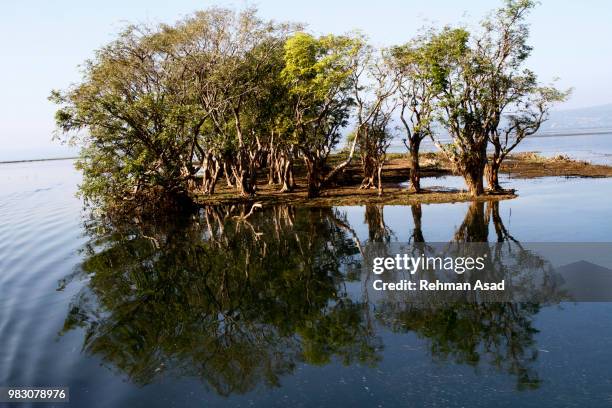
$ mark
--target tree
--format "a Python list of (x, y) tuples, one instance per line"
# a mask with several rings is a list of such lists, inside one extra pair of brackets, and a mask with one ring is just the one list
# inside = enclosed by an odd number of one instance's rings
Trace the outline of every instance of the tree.
[(432, 124), (435, 112), (435, 99), (441, 88), (441, 84), (437, 69), (437, 43), (426, 35), (418, 38), (404, 45), (393, 47), (391, 51), (390, 66), (396, 73), (395, 77), (398, 84), (398, 96), (400, 108), (400, 118), (406, 137), (403, 141), (409, 152), (411, 161), (410, 176), (411, 189), (417, 193), (421, 191), (419, 154), (421, 142), (427, 137), (432, 137)]
[(217, 164), (223, 161), (225, 171), (230, 173), (241, 195), (251, 195), (255, 194), (257, 169), (261, 166), (271, 130), (266, 126), (270, 124), (269, 117), (274, 111), (270, 104), (279, 103), (277, 85), (280, 80), (280, 73), (284, 66), (283, 53), (285, 41), (293, 26), (286, 24), (278, 24), (258, 18), (255, 9), (248, 9), (240, 13), (225, 9), (212, 8), (198, 13), (184, 21), (177, 28), (187, 44), (183, 50), (184, 71), (190, 75), (197, 100), (208, 114), (206, 118), (208, 132), (203, 135), (202, 142), (208, 149), (199, 149), (202, 157), (214, 157)]
[(570, 91), (562, 92), (551, 86), (545, 87), (539, 85), (535, 73), (522, 67), (533, 49), (527, 44), (529, 28), (525, 21), (526, 16), (536, 3), (530, 0), (508, 0), (503, 8), (499, 9), (483, 22), (483, 32), (476, 44), (475, 51), (479, 58), (488, 62), (490, 73), (483, 85), (489, 89), (492, 120), (489, 132), (489, 139), (494, 149), (487, 168), (487, 176), (489, 188), (494, 191), (501, 191), (498, 179), (498, 172), (504, 159), (524, 138), (536, 133), (547, 118), (549, 110), (553, 103), (563, 101), (568, 95)]
[[(288, 192), (293, 190), (295, 186), (293, 165), (296, 158), (297, 151), (296, 147), (292, 142), (293, 126), (291, 105), (286, 102), (290, 99), (289, 90), (285, 83), (281, 80), (279, 71), (275, 71), (275, 76), (269, 75), (266, 87), (265, 96), (259, 103), (257, 109), (259, 113), (257, 120), (261, 128), (261, 134), (267, 134), (265, 149), (265, 162), (268, 172), (268, 185), (277, 183), (280, 187), (280, 192)], [(284, 67), (284, 49), (275, 55), (279, 62), (276, 66), (280, 68)]]
[(363, 46), (358, 56), (356, 68), (353, 72), (352, 82), (355, 105), (355, 117), (356, 125), (354, 133), (349, 137), (349, 143), (356, 143), (360, 154), (363, 173), (363, 180), (360, 189), (378, 188), (379, 195), (382, 195), (382, 189), (381, 175), (386, 156), (386, 151), (390, 144), (393, 137), (389, 127), (392, 117), (397, 105), (392, 98), (397, 89), (398, 85), (394, 78), (394, 72), (387, 67), (385, 51), (375, 58), (372, 48), (368, 46)]
[[(129, 26), (114, 41), (97, 51), (94, 58), (86, 62), (81, 82), (64, 91), (53, 91), (50, 98), (59, 105), (56, 117), (58, 139), (82, 146), (77, 166), (84, 174), (81, 192), (87, 200), (110, 203), (149, 202), (151, 198), (189, 198), (193, 191), (212, 195), (221, 176), (243, 196), (254, 196), (258, 178), (267, 172), (269, 184), (278, 183), (281, 193), (294, 189), (293, 162), (300, 157), (305, 163), (309, 197), (315, 197), (348, 167), (358, 147), (363, 173), (362, 188), (377, 188), (382, 195), (381, 174), (392, 135), (389, 124), (398, 105), (411, 161), (410, 181), (413, 191), (420, 191), (419, 153), (422, 140), (429, 136), (442, 150), (474, 196), (482, 194), (485, 168), (491, 190), (499, 190), (498, 174), (502, 161), (521, 141), (539, 129), (553, 103), (563, 100), (568, 93), (540, 85), (534, 73), (523, 67), (532, 49), (526, 43), (529, 31), (524, 19), (535, 4), (532, 0), (506, 0), (505, 5), (482, 23), (482, 31), (473, 37), (463, 28), (432, 30), (403, 45), (384, 50), (377, 56), (361, 34), (314, 36), (301, 31), (302, 26), (264, 20), (251, 8), (241, 11), (215, 7), (197, 12), (171, 25)], [(354, 136), (349, 139), (348, 153), (333, 168), (327, 161), (349, 123), (355, 123)], [(436, 118), (453, 140), (443, 147), (432, 131)], [(491, 159), (487, 157), (489, 142), (493, 147)]]
[(174, 44), (168, 39), (162, 41), (150, 30), (145, 27), (130, 26), (120, 34), (118, 39), (97, 51), (94, 58), (85, 62), (82, 82), (63, 92), (53, 90), (50, 99), (60, 106), (55, 116), (58, 129), (57, 137), (64, 141), (80, 145), (82, 150), (76, 166), (85, 173), (81, 192), (87, 200), (109, 204), (115, 201), (125, 201), (140, 196), (184, 197), (197, 170), (191, 164), (190, 155), (199, 133), (197, 122), (204, 112), (190, 99), (184, 79), (176, 76), (170, 50)]
[(489, 180), (491, 189), (500, 190), (497, 174), (504, 157), (526, 137), (536, 132), (545, 119), (551, 104), (564, 99), (567, 94), (550, 87), (539, 87), (534, 73), (522, 67), (533, 49), (526, 43), (529, 32), (525, 19), (536, 3), (531, 0), (506, 0), (504, 5), (482, 23), (482, 32), (468, 42), (469, 37), (465, 29), (445, 30), (437, 37), (443, 40), (450, 33), (457, 32), (459, 41), (454, 42), (462, 52), (449, 54), (453, 57), (445, 61), (447, 53), (437, 59), (442, 62), (444, 84), (440, 99), (440, 105), (443, 111), (442, 121), (454, 142), (443, 149), (455, 167), (464, 177), (471, 193), (475, 196), (484, 193), (483, 179), (487, 158), (487, 145), (490, 140), (494, 147), (493, 158), (489, 167)]
[(441, 86), (441, 91), (438, 96), (439, 120), (452, 139), (452, 143), (443, 146), (437, 141), (435, 142), (450, 161), (456, 171), (463, 176), (470, 192), (474, 197), (484, 193), (483, 182), (484, 169), (487, 161), (488, 132), (492, 124), (492, 118), (489, 111), (487, 87), (483, 85), (488, 74), (488, 66), (486, 62), (478, 58), (469, 46), (469, 33), (464, 29), (454, 29), (446, 28), (432, 36), (431, 45), (435, 58), (430, 66), (431, 72)]
[(287, 37), (297, 26), (275, 23), (258, 18), (255, 9), (247, 9), (241, 12), (220, 8), (211, 8), (193, 14), (173, 25), (147, 26), (131, 26), (115, 41), (98, 52), (95, 59), (87, 62), (82, 83), (63, 93), (54, 91), (51, 98), (61, 106), (56, 116), (61, 138), (82, 144), (83, 151), (79, 166), (85, 174), (82, 190), (88, 199), (115, 197), (120, 201), (130, 198), (136, 193), (161, 191), (184, 196), (195, 187), (197, 173), (202, 173), (201, 192), (212, 194), (222, 170), (242, 195), (254, 195), (256, 188), (257, 171), (263, 167), (273, 134), (277, 130), (279, 113), (287, 110), (284, 96), (288, 91), (279, 77), (284, 65), (284, 45)]
[(347, 125), (350, 111), (354, 103), (351, 93), (354, 72), (357, 67), (358, 55), (364, 45), (362, 40), (357, 37), (328, 35), (317, 38), (307, 33), (299, 32), (290, 37), (285, 44), (285, 66), (281, 75), (284, 82), (289, 88), (290, 99), (293, 115), (293, 143), (299, 151), (307, 169), (308, 197), (317, 197), (320, 193), (322, 186), (349, 164), (354, 154), (355, 142), (351, 146), (347, 159), (327, 173), (326, 168), (327, 158), (340, 139), (340, 130)]
[(393, 138), (393, 134), (389, 126), (393, 109), (389, 108), (376, 109), (376, 113), (351, 136), (356, 138), (359, 149), (364, 177), (360, 187), (361, 189), (372, 188), (378, 189), (378, 196), (383, 195), (382, 172), (386, 158), (386, 152)]
[[(503, 123), (490, 131), (489, 140), (493, 146), (493, 153), (489, 160), (487, 168), (487, 178), (489, 189), (493, 191), (502, 191), (499, 181), (498, 175), (502, 162), (515, 147), (525, 138), (534, 134), (539, 130), (542, 123), (547, 119), (550, 108), (554, 103), (564, 101), (569, 92), (563, 92), (553, 87), (541, 87), (534, 83), (530, 83), (526, 88), (518, 100), (514, 101), (512, 111), (504, 114)], [(521, 89), (518, 84), (515, 89)]]

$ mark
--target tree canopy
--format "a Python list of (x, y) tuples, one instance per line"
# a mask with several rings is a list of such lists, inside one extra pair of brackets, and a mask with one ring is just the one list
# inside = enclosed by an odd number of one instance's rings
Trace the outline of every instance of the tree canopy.
[[(528, 43), (527, 13), (536, 5), (532, 0), (507, 0), (473, 31), (463, 27), (429, 28), (406, 43), (377, 50), (362, 33), (314, 36), (301, 25), (263, 20), (252, 7), (241, 11), (215, 7), (195, 13), (173, 24), (127, 26), (111, 43), (98, 50), (83, 66), (81, 81), (63, 91), (53, 91), (50, 98), (60, 106), (55, 114), (59, 139), (80, 145), (82, 149), (77, 165), (85, 174), (80, 193), (95, 203), (117, 203), (215, 193), (215, 185), (222, 178), (242, 196), (255, 196), (262, 175), (268, 173), (268, 184), (278, 184), (281, 192), (295, 189), (294, 167), (302, 163), (308, 197), (315, 197), (342, 175), (358, 150), (361, 159), (363, 175), (362, 188), (382, 188), (380, 177), (396, 120), (411, 158), (411, 188), (419, 192), (419, 156), (421, 141), (429, 137), (451, 161), (456, 172), (464, 177), (472, 195), (483, 194), (485, 166), (490, 189), (499, 189), (497, 174), (502, 161), (523, 139), (538, 131), (552, 104), (566, 99), (568, 93), (538, 82), (536, 74), (524, 66), (532, 50)], [(355, 127), (344, 157), (332, 164), (329, 159), (347, 133), (350, 125)], [(451, 136), (451, 144), (440, 143), (443, 132)]]

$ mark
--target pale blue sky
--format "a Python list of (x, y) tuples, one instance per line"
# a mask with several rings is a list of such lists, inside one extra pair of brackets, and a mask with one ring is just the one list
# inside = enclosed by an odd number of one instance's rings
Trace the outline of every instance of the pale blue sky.
[[(63, 0), (51, 1), (5, 0), (0, 7), (0, 41), (2, 56), (0, 70), (0, 160), (64, 154), (51, 141), (54, 106), (45, 100), (52, 88), (63, 88), (79, 79), (78, 65), (92, 55), (92, 51), (112, 39), (114, 34), (127, 22), (171, 22), (195, 10), (212, 4), (234, 6), (257, 5), (263, 17), (309, 23), (310, 31), (341, 33), (358, 28), (367, 34), (376, 46), (405, 42), (425, 24), (476, 23), (491, 9), (497, 7), (501, 2), (478, 0), (463, 1), (443, 0), (409, 1), (403, 0), (351, 1), (315, 0), (294, 2), (285, 0), (234, 1), (230, 2), (198, 0), (121, 0), (89, 1)], [(612, 2), (605, 0), (544, 0), (529, 19), (532, 24), (531, 43), (535, 48), (529, 64), (545, 82), (559, 76), (561, 86), (575, 88), (572, 99), (559, 108), (566, 109), (612, 103), (612, 23)]]

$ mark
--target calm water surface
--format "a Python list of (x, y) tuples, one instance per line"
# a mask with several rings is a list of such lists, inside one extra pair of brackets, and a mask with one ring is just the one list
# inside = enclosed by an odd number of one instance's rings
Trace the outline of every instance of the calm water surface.
[[(553, 157), (559, 155), (566, 155), (577, 160), (583, 160), (598, 164), (612, 165), (612, 132), (604, 131), (599, 131), (595, 133), (590, 133), (586, 130), (583, 134), (579, 130), (575, 130), (577, 134), (555, 135), (541, 135), (529, 137), (523, 140), (519, 146), (513, 151), (514, 153), (525, 152), (536, 152), (545, 157)], [(405, 153), (406, 149), (400, 141), (394, 141), (389, 151)], [(429, 139), (424, 139), (422, 151), (436, 151), (437, 149)], [(441, 141), (446, 144), (452, 140), (442, 138)]]
[[(241, 209), (208, 208), (183, 219), (149, 221), (138, 218), (112, 224), (91, 216), (74, 195), (79, 178), (70, 161), (0, 165), (0, 385), (70, 386), (71, 405), (87, 407), (248, 406), (457, 406), (612, 407), (612, 305), (603, 303), (535, 305), (467, 305), (420, 308), (389, 302), (382, 304), (369, 300), (362, 277), (351, 272), (360, 259), (358, 244), (373, 241), (401, 241), (498, 240), (501, 225), (506, 234), (521, 242), (612, 242), (612, 179), (502, 180), (520, 191), (517, 199), (496, 204), (453, 204), (319, 208), (278, 207), (265, 209), (244, 221), (239, 217)], [(426, 179), (427, 185), (461, 186), (461, 179)]]

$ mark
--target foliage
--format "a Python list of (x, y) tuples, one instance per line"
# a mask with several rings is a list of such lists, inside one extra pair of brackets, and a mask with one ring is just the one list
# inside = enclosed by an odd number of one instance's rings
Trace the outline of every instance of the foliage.
[(83, 145), (83, 152), (77, 166), (85, 172), (82, 192), (86, 198), (96, 201), (107, 197), (124, 199), (135, 193), (160, 188), (166, 193), (182, 194), (187, 191), (187, 181), (193, 172), (190, 168), (189, 153), (195, 139), (194, 129), (202, 109), (191, 101), (186, 84), (172, 74), (173, 61), (169, 49), (170, 44), (160, 41), (149, 32), (137, 27), (131, 26), (121, 33), (117, 40), (97, 51), (95, 58), (85, 63), (82, 83), (62, 92), (53, 91), (51, 99), (62, 106), (56, 114), (58, 129), (65, 140)]
[[(61, 335), (80, 327), (83, 333), (83, 351), (101, 358), (105, 366), (123, 372), (134, 384), (145, 385), (173, 376), (197, 378), (221, 395), (245, 394), (260, 385), (279, 386), (282, 377), (293, 373), (300, 364), (323, 365), (337, 362), (348, 365), (375, 365), (381, 360), (385, 327), (399, 333), (413, 333), (422, 339), (432, 359), (477, 367), (487, 364), (516, 379), (519, 386), (538, 387), (539, 381), (535, 365), (538, 356), (533, 319), (542, 305), (489, 302), (444, 304), (403, 299), (409, 292), (390, 294), (383, 299), (369, 293), (372, 277), (361, 273), (361, 265), (377, 246), (363, 245), (344, 214), (331, 208), (296, 208), (282, 205), (255, 212), (252, 207), (236, 206), (208, 207), (191, 214), (159, 218), (94, 216), (85, 226), (89, 240), (83, 249), (84, 263), (71, 277), (84, 283), (71, 302)], [(472, 243), (486, 240), (491, 219), (500, 244), (488, 254), (491, 262), (498, 262), (500, 270), (536, 271), (548, 264), (525, 249), (508, 234), (495, 203), (472, 203), (454, 239)], [(384, 206), (368, 206), (365, 215), (369, 243), (388, 242), (396, 234), (384, 223)], [(422, 241), (420, 209), (413, 211), (414, 236)], [(552, 303), (559, 299), (557, 292), (543, 292), (540, 298)], [(538, 283), (536, 290), (548, 287)]]
[[(53, 91), (50, 99), (59, 105), (56, 115), (58, 139), (82, 147), (77, 166), (84, 176), (80, 191), (87, 200), (103, 205), (191, 197), (193, 193), (214, 194), (217, 181), (222, 178), (243, 196), (256, 196), (258, 177), (267, 172), (269, 184), (279, 183), (281, 192), (294, 190), (293, 162), (302, 159), (307, 175), (308, 197), (318, 196), (324, 187), (339, 179), (359, 148), (364, 188), (383, 187), (377, 177), (384, 165), (396, 108), (411, 158), (410, 180), (413, 190), (420, 190), (419, 150), (422, 139), (431, 137), (451, 161), (456, 171), (463, 175), (472, 194), (482, 194), (485, 165), (489, 163), (489, 185), (498, 189), (496, 174), (503, 160), (523, 139), (538, 131), (552, 104), (564, 100), (568, 93), (538, 83), (536, 74), (524, 67), (532, 48), (527, 43), (529, 28), (525, 19), (535, 4), (532, 0), (508, 0), (472, 33), (462, 27), (432, 28), (401, 45), (376, 51), (361, 33), (315, 36), (304, 31), (301, 25), (263, 20), (252, 7), (238, 11), (216, 7), (197, 12), (173, 24), (129, 26), (85, 63), (81, 81), (63, 91)], [(345, 159), (332, 168), (327, 161), (349, 124), (356, 125)], [(452, 144), (442, 146), (435, 131), (441, 127), (452, 137)], [(487, 158), (489, 145), (493, 145), (493, 158)]]
[[(500, 151), (504, 150), (503, 157), (524, 138), (538, 130), (540, 125), (546, 118), (546, 114), (552, 103), (563, 100), (567, 94), (552, 87), (540, 87), (534, 73), (523, 67), (532, 49), (527, 43), (529, 31), (525, 19), (536, 3), (531, 0), (507, 0), (504, 5), (481, 23), (482, 32), (473, 35), (470, 42), (466, 31), (461, 29), (443, 32), (437, 35), (436, 43), (445, 44), (450, 40), (449, 54), (450, 59), (441, 64), (436, 64), (434, 71), (440, 76), (439, 81), (442, 91), (439, 98), (441, 110), (440, 120), (453, 139), (453, 143), (443, 149), (466, 180), (471, 192), (475, 195), (483, 193), (483, 174), (487, 159), (488, 142), (493, 142), (496, 156), (493, 160), (495, 175), (492, 188), (497, 189), (496, 173), (502, 159)], [(509, 125), (502, 131), (502, 121), (505, 116)], [(458, 33), (449, 37), (448, 33)]]
[(317, 38), (301, 31), (289, 38), (285, 45), (285, 67), (282, 72), (281, 77), (289, 89), (291, 109), (294, 113), (293, 118), (293, 140), (299, 148), (308, 171), (308, 188), (309, 196), (317, 196), (323, 184), (334, 174), (349, 163), (355, 148), (353, 148), (348, 159), (328, 175), (323, 174), (327, 158), (340, 139), (340, 130), (347, 125), (350, 111), (354, 103), (351, 92), (354, 82), (354, 73), (358, 68), (358, 57), (365, 46), (364, 40), (358, 36), (340, 36), (328, 35)]

